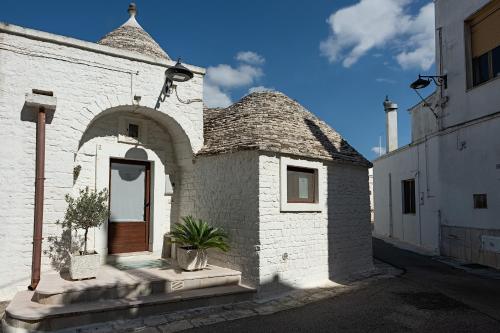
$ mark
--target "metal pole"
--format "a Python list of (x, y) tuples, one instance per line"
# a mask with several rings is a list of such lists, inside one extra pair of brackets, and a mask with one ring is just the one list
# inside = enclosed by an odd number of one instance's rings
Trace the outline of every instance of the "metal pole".
[(44, 194), (44, 182), (45, 178), (44, 174), (45, 156), (45, 135), (46, 113), (44, 108), (40, 107), (37, 115), (36, 136), (36, 146), (35, 197), (34, 220), (33, 246), (31, 283), (28, 289), (35, 290), (40, 280), (41, 259), (43, 220)]

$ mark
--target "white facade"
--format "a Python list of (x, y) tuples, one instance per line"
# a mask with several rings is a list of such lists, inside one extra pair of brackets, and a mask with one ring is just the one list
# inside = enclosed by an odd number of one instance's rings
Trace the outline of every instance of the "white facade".
[[(470, 60), (467, 56), (468, 41), (466, 20), (490, 1), (484, 0), (439, 0), (435, 2), (436, 8), (437, 61), (438, 75), (448, 74), (448, 87), (439, 90), (427, 100), (437, 112), (437, 120), (429, 109), (421, 104), (411, 109), (412, 121), (412, 143), (374, 161), (375, 205), (375, 234), (400, 240), (429, 251), (495, 267), (500, 267), (500, 254), (483, 248), (481, 244), (483, 236), (500, 236), (500, 226), (497, 219), (500, 214), (500, 142), (497, 138), (500, 131), (500, 81), (498, 77), (475, 87), (469, 87), (466, 69)], [(415, 179), (416, 203), (416, 214), (402, 214), (402, 180)], [(487, 194), (487, 209), (474, 209), (473, 194)]]
[[(199, 191), (193, 203), (195, 215), (208, 220), (226, 229), (230, 236), (232, 248), (228, 253), (213, 252), (210, 257), (213, 263), (242, 271), (244, 283), (254, 286), (259, 286), (265, 290), (281, 288), (298, 288), (314, 286), (332, 279), (340, 279), (373, 269), (369, 217), (368, 171), (366, 167), (356, 167), (348, 164), (316, 161), (250, 151), (242, 151), (216, 156), (201, 156), (197, 158), (194, 185), (211, 191)], [(286, 211), (281, 206), (281, 181), (280, 170), (283, 164), (321, 168), (319, 183), (323, 184), (320, 194), (322, 205), (311, 212), (308, 207), (303, 211)]]
[[(151, 218), (150, 251), (161, 252), (163, 234), (169, 230), (171, 215), (176, 214), (184, 202), (181, 197), (172, 205), (170, 196), (163, 193), (168, 175), (174, 180), (180, 193), (184, 182), (182, 174), (191, 172), (193, 154), (203, 146), (203, 114), (202, 103), (183, 104), (171, 97), (156, 105), (163, 85), (165, 68), (175, 64), (171, 61), (154, 59), (134, 53), (1, 23), (0, 32), (2, 43), (0, 50), (0, 108), (1, 140), (0, 181), (2, 188), (0, 195), (0, 249), (4, 254), (0, 267), (0, 290), (6, 298), (18, 289), (26, 290), (31, 271), (35, 161), (35, 111), (25, 105), (25, 95), (35, 89), (52, 91), (57, 99), (57, 107), (46, 127), (46, 169), (44, 219), (44, 250), (48, 250), (48, 238), (61, 232), (54, 222), (63, 218), (66, 207), (64, 194), (73, 194), (81, 185), (100, 189), (108, 186), (109, 157), (125, 157), (132, 148), (138, 148), (145, 151), (147, 160), (153, 162), (154, 194)], [(148, 126), (146, 141), (137, 145), (121, 142), (118, 137), (120, 117), (128, 116), (142, 119)], [(204, 69), (189, 66), (196, 73), (192, 80), (179, 86), (179, 94), (186, 99), (201, 98)], [(106, 229), (95, 232), (91, 242), (100, 253), (106, 254)], [(75, 186), (73, 182), (73, 168), (80, 164), (82, 169)], [(51, 269), (51, 261), (47, 253), (42, 259), (43, 270)], [(139, 104), (134, 100), (134, 96), (142, 96)]]
[[(110, 187), (110, 159), (123, 159), (146, 162), (151, 166), (151, 202), (148, 252), (162, 254), (163, 237), (181, 217), (191, 214), (223, 227), (229, 233), (231, 249), (227, 254), (215, 251), (209, 255), (212, 263), (242, 271), (244, 282), (255, 287), (298, 287), (314, 285), (372, 269), (367, 161), (362, 167), (340, 161), (305, 160), (253, 150), (211, 155), (196, 155), (204, 145), (202, 96), (204, 69), (188, 65), (195, 78), (178, 85), (177, 90), (182, 101), (175, 96), (162, 96), (166, 68), (175, 65), (172, 61), (10, 25), (0, 23), (0, 143), (0, 185), (0, 251), (4, 254), (0, 259), (0, 299), (9, 298), (18, 290), (26, 290), (31, 272), (34, 202), (36, 110), (26, 104), (26, 96), (35, 89), (52, 92), (57, 101), (55, 112), (50, 114), (46, 129), (45, 183), (43, 235), (42, 278), (45, 272), (64, 267), (65, 253), (54, 252), (50, 245), (61, 248), (61, 229), (55, 222), (63, 219), (66, 209), (65, 194), (73, 195), (86, 186), (99, 191)], [(303, 209), (281, 205), (283, 186), (280, 164), (285, 162), (302, 166), (307, 165), (318, 169), (319, 201)], [(97, 250), (104, 262), (109, 251), (108, 228), (106, 224), (99, 229), (90, 231), (90, 248)], [(134, 139), (126, 135), (129, 121), (140, 126), (138, 138)]]

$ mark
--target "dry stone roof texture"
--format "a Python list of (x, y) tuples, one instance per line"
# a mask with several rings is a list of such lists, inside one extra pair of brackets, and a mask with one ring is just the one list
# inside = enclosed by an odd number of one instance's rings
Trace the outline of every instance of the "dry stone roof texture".
[(267, 92), (255, 92), (246, 96), (236, 103), (226, 108), (205, 108), (204, 113), (204, 134), (205, 144), (198, 154), (203, 155), (210, 155), (245, 150), (257, 150), (281, 153), (316, 159), (348, 162), (363, 166), (369, 167), (373, 165), (345, 141), (337, 132), (298, 103), (282, 93), (266, 91)]
[(128, 21), (118, 28), (109, 33), (96, 43), (114, 48), (127, 50), (153, 57), (170, 60), (169, 56), (149, 34), (140, 26), (135, 17), (136, 13), (135, 4), (133, 8), (129, 8), (130, 17)]

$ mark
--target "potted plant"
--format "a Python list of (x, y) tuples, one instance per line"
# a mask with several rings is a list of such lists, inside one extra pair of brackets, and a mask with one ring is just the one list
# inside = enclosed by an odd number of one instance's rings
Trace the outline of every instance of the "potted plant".
[(83, 249), (70, 254), (69, 263), (69, 269), (70, 277), (75, 280), (80, 279), (95, 278), (100, 264), (100, 255), (94, 250), (88, 251), (88, 232), (90, 228), (96, 228), (101, 226), (108, 218), (108, 209), (107, 205), (108, 195), (106, 188), (100, 192), (90, 191), (87, 186), (85, 189), (81, 189), (77, 198), (66, 195), (65, 199), (68, 205), (64, 219), (62, 223), (64, 228), (72, 229), (76, 231), (83, 230)]
[(225, 252), (229, 250), (229, 246), (227, 242), (228, 236), (222, 229), (211, 226), (206, 222), (200, 219), (197, 220), (191, 216), (182, 217), (183, 223), (176, 223), (174, 229), (171, 233), (172, 241), (181, 246), (176, 246), (177, 250), (177, 261), (179, 266), (183, 269), (188, 271), (204, 269), (207, 265), (208, 258), (207, 254), (207, 250), (211, 248), (217, 248)]

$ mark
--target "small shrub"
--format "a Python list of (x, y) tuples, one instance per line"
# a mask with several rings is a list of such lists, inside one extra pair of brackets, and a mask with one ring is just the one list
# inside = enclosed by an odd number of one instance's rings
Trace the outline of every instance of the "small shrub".
[(89, 190), (88, 186), (84, 189), (80, 189), (78, 198), (73, 198), (68, 194), (64, 197), (68, 205), (64, 219), (62, 222), (57, 221), (65, 228), (84, 231), (83, 249), (82, 254), (88, 254), (87, 248), (88, 232), (89, 228), (95, 228), (100, 227), (103, 223), (107, 221), (108, 215), (108, 208), (107, 204), (108, 200), (108, 193), (106, 189), (99, 192)]
[(225, 252), (229, 250), (228, 237), (223, 229), (211, 226), (206, 222), (200, 219), (197, 220), (191, 216), (182, 217), (183, 223), (176, 223), (174, 229), (171, 233), (174, 244), (177, 243), (189, 248), (189, 249), (204, 250), (212, 248), (217, 248)]

